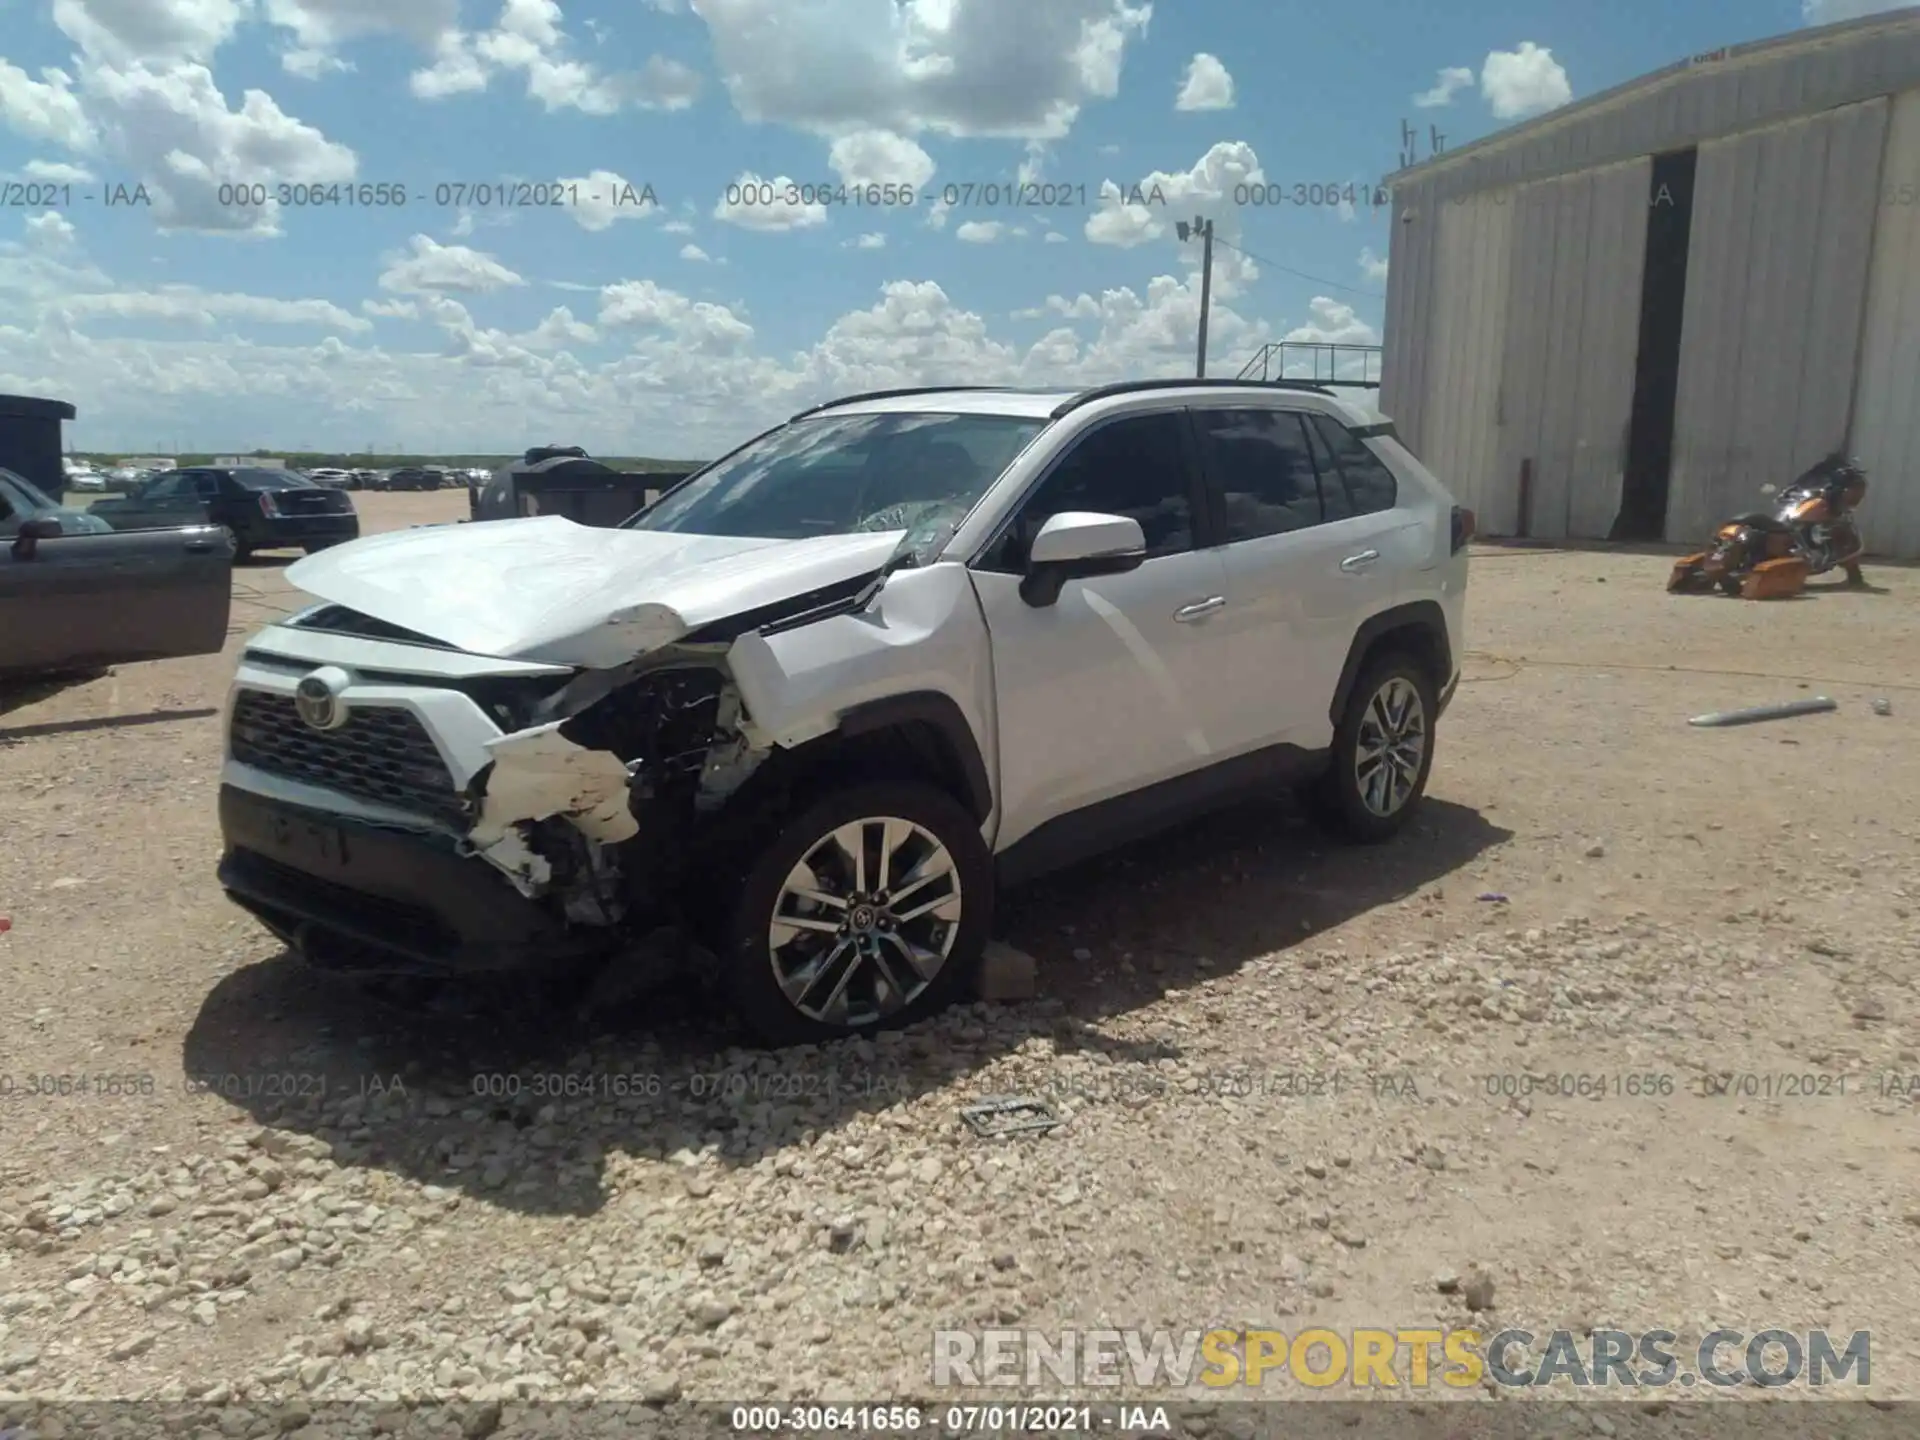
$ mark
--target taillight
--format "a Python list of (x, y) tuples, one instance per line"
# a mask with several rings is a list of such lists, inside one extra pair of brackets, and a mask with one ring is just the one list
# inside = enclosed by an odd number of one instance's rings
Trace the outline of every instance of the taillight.
[(1475, 516), (1471, 510), (1460, 506), (1453, 506), (1451, 513), (1451, 553), (1456, 554), (1463, 550), (1475, 535)]
[(259, 495), (259, 506), (263, 515), (269, 518), (277, 518), (280, 513), (274, 495), (270, 492), (262, 491)]

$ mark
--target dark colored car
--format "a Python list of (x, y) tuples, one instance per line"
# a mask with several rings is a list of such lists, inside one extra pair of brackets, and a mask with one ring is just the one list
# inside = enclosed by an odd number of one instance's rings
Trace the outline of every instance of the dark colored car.
[(388, 489), (396, 491), (434, 491), (443, 487), (446, 479), (441, 471), (420, 467), (408, 467), (393, 471), (389, 478)]
[(88, 512), (120, 531), (207, 524), (224, 526), (233, 534), (237, 559), (244, 559), (255, 551), (298, 547), (310, 553), (359, 537), (359, 519), (347, 492), (320, 486), (295, 473), (272, 469), (207, 467), (167, 471), (127, 497), (100, 500)]
[(120, 533), (81, 512), (65, 509), (11, 470), (0, 469), (0, 676), (78, 670), (145, 660), (217, 653), (226, 643), (230, 611), (232, 550), (229, 537), (210, 525)]

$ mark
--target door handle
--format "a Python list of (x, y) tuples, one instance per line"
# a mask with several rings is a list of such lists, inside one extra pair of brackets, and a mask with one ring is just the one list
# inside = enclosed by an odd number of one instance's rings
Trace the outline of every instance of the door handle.
[(1222, 596), (1214, 596), (1184, 606), (1174, 612), (1174, 619), (1179, 623), (1192, 623), (1220, 610), (1226, 606), (1227, 600)]
[(1350, 573), (1357, 572), (1370, 566), (1379, 560), (1380, 556), (1378, 550), (1368, 550), (1346, 558), (1340, 562), (1340, 570)]

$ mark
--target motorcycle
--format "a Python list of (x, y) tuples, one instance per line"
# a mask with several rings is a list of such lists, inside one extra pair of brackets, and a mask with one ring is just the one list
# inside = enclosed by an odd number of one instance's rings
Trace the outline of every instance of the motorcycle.
[(1867, 477), (1857, 461), (1837, 451), (1813, 466), (1783, 490), (1769, 483), (1761, 492), (1773, 500), (1772, 509), (1738, 515), (1720, 526), (1709, 548), (1677, 560), (1666, 587), (1670, 593), (1704, 593), (1717, 588), (1727, 595), (1750, 599), (1778, 598), (1799, 593), (1808, 578), (1839, 568), (1845, 571), (1849, 585), (1865, 584), (1859, 561), (1864, 545), (1852, 515), (1866, 497)]

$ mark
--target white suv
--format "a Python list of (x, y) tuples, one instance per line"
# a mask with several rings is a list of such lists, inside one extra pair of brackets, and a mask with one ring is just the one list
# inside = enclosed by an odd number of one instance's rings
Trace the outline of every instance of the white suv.
[(1471, 518), (1381, 422), (1314, 385), (1170, 380), (1119, 384), (1079, 393), (952, 387), (865, 394), (807, 411), (704, 468), (617, 529), (541, 517), (377, 534), (298, 562), (289, 578), (323, 603), (255, 635), (232, 684), (220, 811), (227, 848), (218, 873), (230, 895), (315, 965), (383, 975), (585, 975), (669, 928), (704, 941), (704, 963), (760, 1037), (773, 1044), (816, 1041), (914, 1020), (964, 991), (989, 936), (997, 889), (1282, 780), (1298, 784), (1328, 821), (1358, 841), (1397, 832), (1426, 784), (1437, 721), (1457, 683)]

